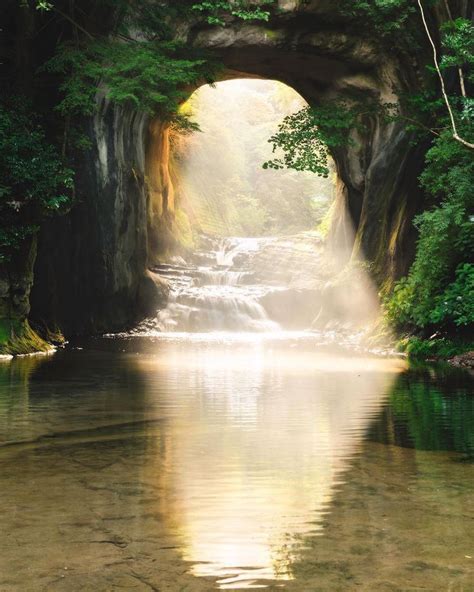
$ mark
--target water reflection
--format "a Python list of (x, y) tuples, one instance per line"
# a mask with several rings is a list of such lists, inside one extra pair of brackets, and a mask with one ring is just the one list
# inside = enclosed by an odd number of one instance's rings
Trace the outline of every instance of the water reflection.
[(399, 377), (391, 391), (389, 403), (371, 433), (371, 438), (380, 442), (424, 450), (447, 450), (463, 453), (463, 461), (474, 461), (474, 402), (472, 381), (466, 380), (466, 374), (445, 368), (437, 371), (421, 367), (412, 368), (410, 372)]
[[(92, 590), (133, 589), (138, 585), (175, 590), (237, 589), (264, 586), (298, 591), (351, 589), (396, 590), (396, 572), (414, 585), (426, 580), (445, 590), (447, 581), (465, 582), (465, 563), (470, 554), (467, 517), (472, 515), (472, 467), (436, 452), (415, 452), (407, 447), (437, 441), (424, 449), (468, 452), (473, 425), (473, 399), (467, 396), (471, 381), (463, 373), (432, 375), (426, 370), (406, 372), (401, 361), (362, 357), (318, 348), (309, 340), (239, 340), (116, 341), (93, 351), (69, 351), (31, 365), (27, 360), (0, 367), (0, 481), (1, 526), (0, 549), (0, 590)], [(451, 542), (448, 556), (440, 548), (440, 536)], [(459, 576), (445, 570), (453, 564)]]
[[(302, 534), (319, 533), (321, 518), (326, 512), (341, 472), (346, 468), (348, 459), (356, 452), (371, 419), (379, 410), (396, 372), (402, 370), (400, 362), (273, 349), (253, 341), (239, 347), (209, 345), (189, 351), (178, 348), (157, 359), (150, 357), (137, 359), (137, 363), (152, 386), (165, 365), (170, 384), (179, 384), (187, 400), (180, 402), (180, 416), (169, 416), (167, 431), (171, 434), (172, 448), (167, 462), (173, 467), (167, 492), (175, 500), (172, 514), (180, 516), (180, 531), (185, 542), (184, 558), (194, 564), (193, 572), (197, 575), (221, 575), (221, 585), (249, 587), (265, 579), (286, 579), (291, 577), (290, 563)], [(177, 395), (171, 387), (163, 395), (163, 404), (172, 406)]]

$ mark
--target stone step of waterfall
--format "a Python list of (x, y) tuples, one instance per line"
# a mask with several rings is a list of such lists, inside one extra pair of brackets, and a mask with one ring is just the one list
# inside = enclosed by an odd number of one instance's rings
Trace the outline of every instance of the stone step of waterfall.
[(153, 272), (165, 278), (170, 287), (169, 303), (151, 322), (154, 329), (161, 331), (274, 331), (283, 328), (300, 330), (309, 327), (320, 309), (322, 291), (326, 281), (327, 272), (322, 265), (322, 238), (315, 232), (285, 237), (244, 238), (234, 237), (207, 241), (207, 247), (186, 256), (186, 260), (178, 255), (152, 268)]
[(224, 269), (212, 267), (200, 267), (195, 277), (196, 277), (197, 283), (202, 286), (207, 285), (229, 285), (233, 286), (240, 285), (247, 285), (252, 283), (253, 279), (253, 272), (236, 270), (226, 268)]
[(166, 264), (160, 264), (149, 268), (152, 272), (162, 276), (169, 280), (176, 278), (189, 276), (196, 279), (200, 285), (211, 284), (225, 285), (246, 284), (252, 283), (253, 273), (249, 271), (237, 269), (231, 269), (230, 266), (202, 265), (197, 267)]
[(194, 267), (186, 267), (164, 264), (160, 264), (162, 265), (157, 265), (150, 268), (151, 271), (158, 274), (166, 276), (175, 275), (183, 275), (190, 274), (196, 271)]

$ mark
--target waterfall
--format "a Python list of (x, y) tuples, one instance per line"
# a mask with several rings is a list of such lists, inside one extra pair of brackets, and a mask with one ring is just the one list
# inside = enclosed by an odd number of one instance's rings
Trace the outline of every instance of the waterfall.
[(208, 332), (217, 331), (266, 332), (280, 330), (280, 324), (270, 319), (261, 301), (274, 287), (255, 283), (248, 265), (250, 258), (273, 239), (265, 238), (228, 238), (217, 243), (211, 242), (211, 249), (196, 253), (193, 258), (196, 263), (191, 266), (181, 263), (157, 266), (154, 270), (167, 278), (171, 288), (168, 306), (159, 312), (154, 322), (156, 329), (165, 332)]

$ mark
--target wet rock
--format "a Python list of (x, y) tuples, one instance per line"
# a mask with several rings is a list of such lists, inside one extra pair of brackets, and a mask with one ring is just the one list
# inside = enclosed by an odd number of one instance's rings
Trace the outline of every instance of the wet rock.
[(144, 316), (150, 316), (156, 313), (160, 309), (166, 306), (170, 289), (169, 284), (163, 277), (151, 271), (147, 271), (143, 277), (139, 285), (138, 302), (137, 306), (140, 313)]
[(175, 255), (170, 258), (170, 263), (174, 265), (177, 265), (185, 267), (187, 266), (187, 264), (183, 257), (179, 256), (180, 255)]
[(83, 158), (77, 165), (76, 182), (77, 204), (68, 215), (46, 221), (42, 226), (38, 242), (38, 256), (35, 267), (35, 279), (31, 301), (32, 305), (31, 318), (37, 322), (59, 327), (68, 335), (87, 334), (121, 329), (137, 321), (137, 296), (147, 264), (147, 188), (145, 184), (145, 146), (149, 119), (147, 115), (125, 108), (113, 106), (102, 94), (97, 99), (97, 113), (88, 123), (87, 132), (91, 142), (91, 149), (84, 153)]
[(310, 326), (312, 321), (319, 311), (321, 307), (321, 292), (317, 290), (293, 289), (290, 288), (271, 291), (262, 297), (260, 301), (270, 318), (278, 322), (282, 328), (291, 330), (306, 329)]
[(24, 243), (22, 247), (13, 257), (11, 261), (6, 264), (0, 266), (0, 323), (5, 325), (17, 324), (22, 325), (30, 312), (30, 295), (34, 277), (33, 268), (36, 255), (36, 240), (33, 239)]
[(470, 351), (463, 354), (454, 357), (447, 361), (453, 366), (463, 368), (474, 369), (474, 351)]

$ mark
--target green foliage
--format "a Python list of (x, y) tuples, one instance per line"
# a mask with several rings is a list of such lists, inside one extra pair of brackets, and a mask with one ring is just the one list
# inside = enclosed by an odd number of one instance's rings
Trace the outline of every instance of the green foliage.
[(435, 307), (432, 314), (432, 319), (436, 324), (441, 324), (448, 320), (453, 322), (457, 326), (465, 326), (474, 323), (474, 264), (462, 263), (456, 269), (454, 281), (449, 285), (442, 295), (435, 298)]
[[(408, 276), (397, 283), (392, 296), (387, 300), (386, 307), (389, 318), (396, 327), (431, 328), (435, 326), (448, 327), (466, 327), (474, 323), (473, 265), (474, 261), (474, 196), (472, 190), (474, 183), (474, 160), (470, 151), (452, 139), (450, 132), (444, 132), (434, 143), (426, 157), (426, 166), (420, 178), (422, 186), (437, 200), (441, 200), (440, 204), (420, 214), (415, 220), (419, 233), (416, 256)], [(463, 131), (468, 135), (471, 131), (466, 125)]]
[(428, 339), (411, 335), (400, 340), (397, 344), (397, 349), (402, 352), (406, 353), (410, 359), (422, 359), (426, 360), (431, 358), (448, 359), (457, 355), (474, 350), (474, 342), (457, 339), (452, 339), (445, 336), (434, 335)]
[(186, 98), (185, 86), (196, 84), (202, 80), (210, 80), (215, 67), (201, 54), (194, 52), (177, 42), (161, 41), (124, 42), (112, 40), (99, 40), (80, 45), (63, 45), (55, 57), (48, 62), (47, 70), (64, 75), (64, 80), (60, 87), (64, 96), (57, 108), (62, 115), (89, 115), (93, 113), (96, 105), (95, 98), (99, 84), (108, 99), (119, 105), (126, 105), (154, 115), (158, 114), (165, 118), (179, 120), (177, 113), (180, 102)]
[(387, 44), (401, 45), (405, 42), (413, 42), (418, 32), (412, 18), (416, 11), (415, 3), (411, 0), (338, 0), (337, 8), (341, 14), (354, 20), (354, 25), (360, 26), (372, 40)]
[(313, 107), (308, 106), (299, 111), (284, 118), (277, 131), (268, 141), (273, 145), (273, 152), (282, 151), (282, 155), (264, 163), (263, 168), (281, 169), (290, 168), (299, 171), (309, 171), (324, 177), (329, 177), (329, 157), (330, 149), (344, 146), (353, 142), (349, 135), (350, 130), (359, 127), (359, 119), (362, 108), (365, 112), (369, 108), (356, 104), (351, 106), (344, 102), (340, 101)]
[(6, 216), (2, 221), (0, 228), (0, 264), (4, 263), (9, 261), (13, 253), (14, 252), (19, 249), (26, 239), (34, 235), (39, 230), (39, 226), (35, 225), (22, 224), (17, 227), (5, 227), (4, 224), (8, 221)]
[(36, 10), (43, 11), (49, 11), (53, 8), (53, 4), (52, 3), (45, 0), (37, 0), (36, 3)]
[(213, 25), (225, 25), (224, 17), (228, 14), (234, 17), (247, 21), (269, 21), (270, 13), (266, 7), (275, 3), (275, 0), (260, 0), (256, 2), (249, 0), (208, 0), (193, 4), (193, 10), (200, 12), (206, 17), (208, 24)]
[(443, 37), (442, 43), (444, 51), (441, 62), (441, 67), (444, 69), (452, 67), (458, 67), (467, 68), (467, 78), (470, 82), (474, 82), (474, 71), (469, 69), (474, 66), (474, 24), (470, 20), (459, 18), (453, 21), (449, 21), (443, 25), (442, 29)]
[(45, 216), (64, 211), (70, 206), (73, 181), (73, 173), (63, 163), (57, 151), (46, 139), (44, 131), (33, 114), (31, 106), (19, 97), (13, 98), (0, 98), (0, 169), (2, 173), (0, 184), (0, 263), (9, 260), (13, 252), (20, 247), (24, 240), (37, 231), (39, 221)]

